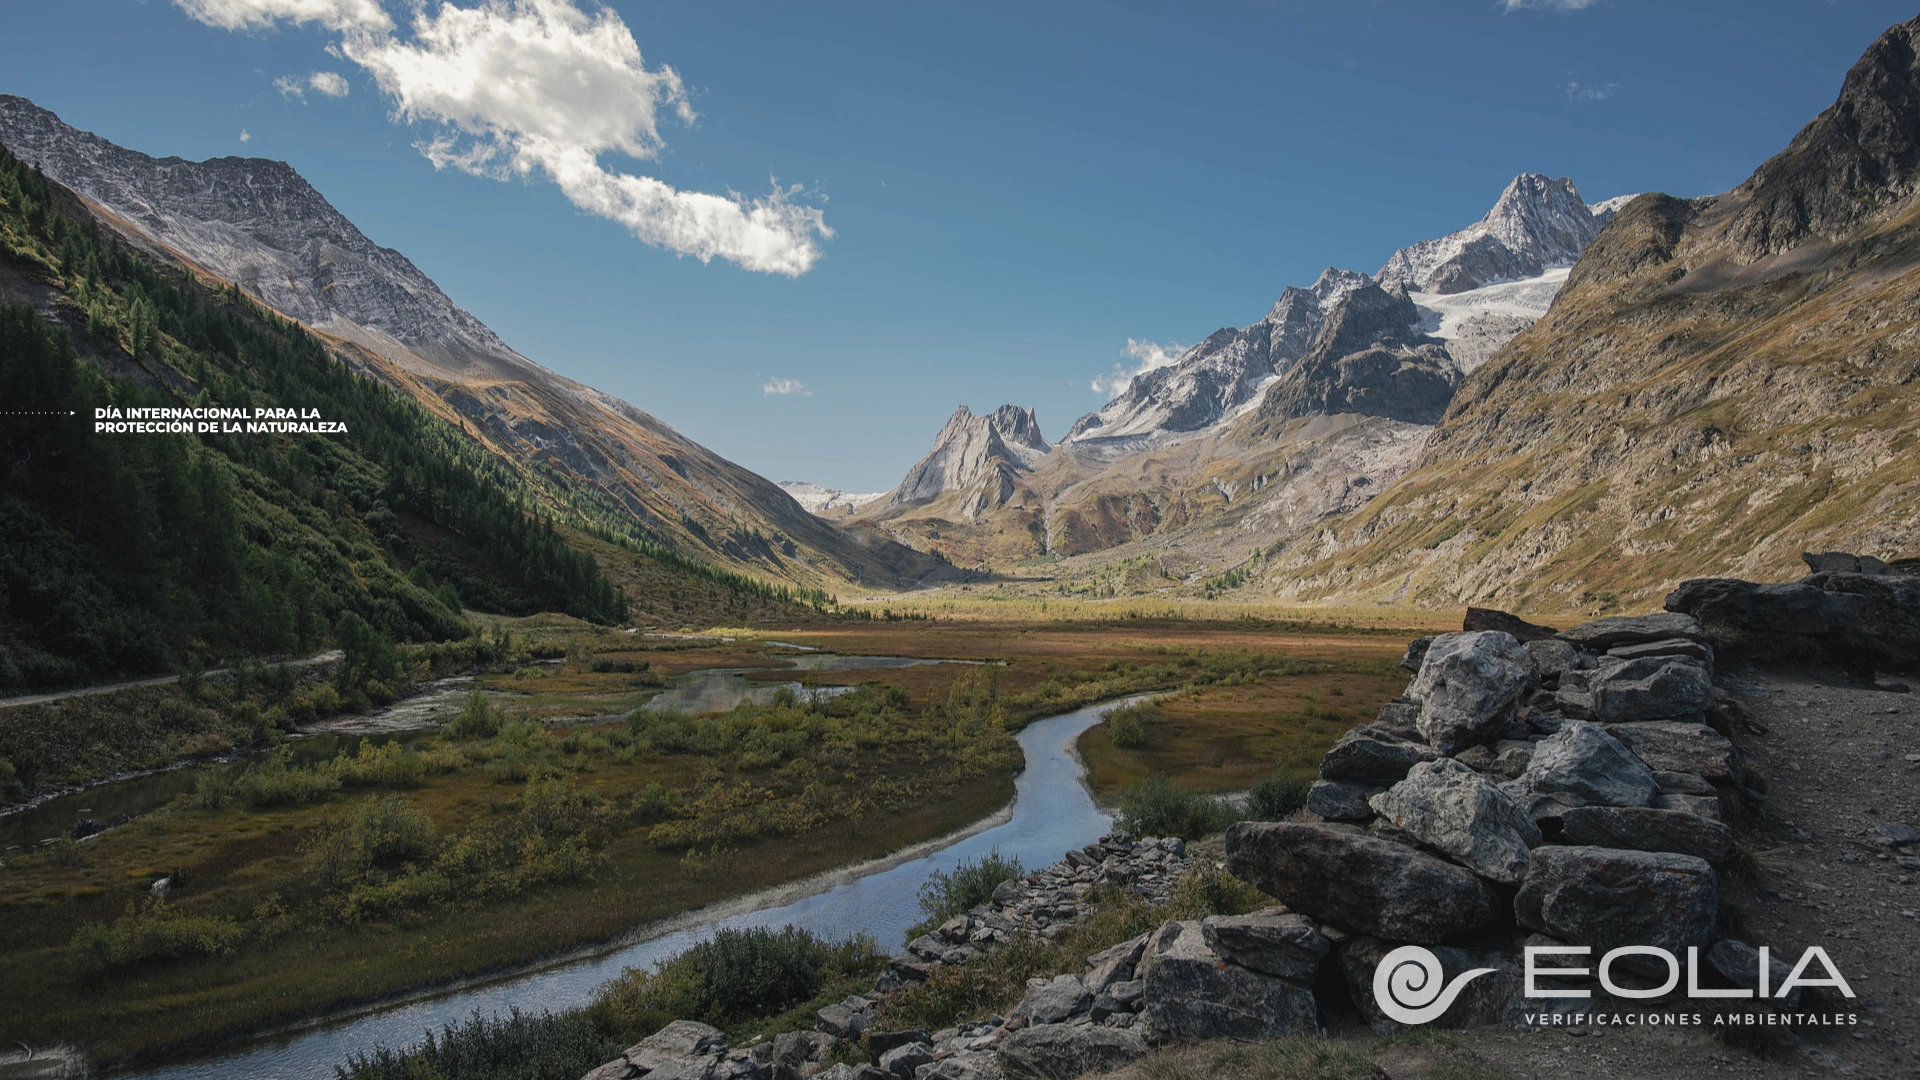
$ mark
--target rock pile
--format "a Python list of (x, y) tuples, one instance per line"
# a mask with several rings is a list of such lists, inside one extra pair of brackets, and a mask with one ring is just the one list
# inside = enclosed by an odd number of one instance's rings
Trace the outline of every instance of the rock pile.
[(1797, 582), (1760, 584), (1734, 579), (1712, 578), (1686, 580), (1666, 598), (1666, 609), (1694, 617), (1725, 646), (1750, 659), (1804, 664), (1826, 662), (1841, 666), (1856, 677), (1871, 681), (1875, 670), (1904, 671), (1920, 667), (1920, 564), (1908, 559), (1889, 564), (1873, 557), (1838, 553), (1806, 553), (1801, 556), (1812, 572)]
[[(1238, 824), (1227, 833), (1228, 869), (1281, 901), (1293, 917), (1318, 924), (1355, 1005), (1384, 1023), (1374, 1004), (1375, 967), (1403, 943), (1433, 947), (1448, 978), (1474, 968), (1493, 969), (1441, 1017), (1449, 1027), (1505, 1022), (1520, 1008), (1519, 957), (1523, 944), (1590, 946), (1596, 955), (1622, 945), (1658, 946), (1683, 957), (1690, 946), (1731, 959), (1751, 951), (1743, 943), (1717, 938), (1718, 881), (1714, 864), (1725, 858), (1733, 841), (1722, 811), (1741, 774), (1730, 735), (1741, 711), (1714, 683), (1714, 640), (1691, 614), (1663, 613), (1602, 619), (1525, 642), (1502, 630), (1467, 631), (1414, 642), (1404, 664), (1415, 673), (1405, 696), (1386, 705), (1375, 722), (1349, 731), (1326, 756), (1307, 805), (1314, 821)], [(1477, 612), (1478, 626), (1501, 621)], [(1551, 1001), (1523, 1005), (1542, 1012)]]

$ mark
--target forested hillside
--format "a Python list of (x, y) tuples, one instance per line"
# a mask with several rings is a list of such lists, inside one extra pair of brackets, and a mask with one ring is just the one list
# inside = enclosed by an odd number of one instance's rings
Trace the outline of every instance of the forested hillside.
[[(157, 671), (236, 655), (296, 652), (329, 642), (350, 612), (393, 641), (435, 640), (466, 633), (461, 607), (516, 614), (552, 609), (603, 623), (625, 619), (628, 601), (586, 554), (564, 542), (521, 478), (462, 434), (379, 382), (353, 373), (312, 336), (228, 288), (209, 287), (181, 269), (158, 266), (99, 231), (78, 201), (0, 149), (0, 294), (10, 301), (0, 308), (0, 460), (6, 470), (0, 504), (0, 693)], [(108, 434), (93, 432), (96, 407), (311, 408), (346, 434)]]

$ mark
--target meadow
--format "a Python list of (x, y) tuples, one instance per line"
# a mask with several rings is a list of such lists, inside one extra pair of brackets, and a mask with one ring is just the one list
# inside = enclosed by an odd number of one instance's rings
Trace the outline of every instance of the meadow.
[[(517, 659), (483, 672), (461, 715), (407, 747), (368, 741), (333, 758), (304, 763), (270, 752), (241, 763), (203, 769), (194, 792), (108, 833), (8, 857), (0, 878), (0, 996), (34, 1005), (9, 1012), (0, 1035), (37, 1044), (75, 1042), (98, 1064), (145, 1060), (362, 1003), (596, 950), (651, 921), (947, 834), (1005, 805), (1020, 758), (1011, 734), (1030, 721), (1093, 702), (1158, 690), (1140, 745), (1116, 749), (1098, 726), (1082, 742), (1095, 792), (1114, 800), (1146, 776), (1209, 792), (1239, 790), (1301, 766), (1405, 683), (1393, 669), (1409, 631), (1261, 619), (997, 619), (971, 614), (650, 637), (548, 615), (499, 623), (519, 642)], [(638, 709), (672, 675), (705, 668), (748, 668), (750, 679), (793, 680), (780, 642), (838, 653), (970, 660), (982, 663), (806, 673), (803, 683), (859, 687), (835, 697), (783, 694), (718, 715), (694, 716)], [(147, 895), (152, 881), (177, 870), (181, 885), (162, 901)], [(226, 690), (211, 687), (197, 701), (217, 713)]]

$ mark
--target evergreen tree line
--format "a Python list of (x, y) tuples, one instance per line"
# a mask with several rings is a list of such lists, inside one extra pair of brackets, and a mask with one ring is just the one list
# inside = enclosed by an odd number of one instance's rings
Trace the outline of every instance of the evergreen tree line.
[[(0, 254), (24, 276), (57, 285), (72, 304), (67, 323), (109, 367), (79, 361), (67, 334), (25, 305), (0, 305), (0, 473), (0, 693), (151, 672), (235, 655), (303, 651), (335, 640), (347, 613), (388, 641), (440, 640), (468, 633), (461, 605), (514, 614), (553, 609), (604, 623), (626, 618), (626, 600), (585, 553), (566, 545), (518, 473), (390, 387), (348, 370), (302, 329), (258, 307), (234, 288), (210, 289), (181, 271), (158, 268), (82, 218), (45, 179), (0, 148)], [(94, 434), (93, 409), (184, 405), (311, 408), (348, 426), (345, 435)]]

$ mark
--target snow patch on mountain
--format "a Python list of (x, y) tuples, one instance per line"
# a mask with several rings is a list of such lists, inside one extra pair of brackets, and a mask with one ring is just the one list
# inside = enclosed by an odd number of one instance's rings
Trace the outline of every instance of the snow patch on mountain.
[(1399, 285), (1411, 291), (1453, 294), (1500, 282), (1537, 277), (1548, 269), (1571, 266), (1604, 224), (1581, 198), (1572, 179), (1554, 179), (1538, 174), (1521, 174), (1510, 183), (1492, 209), (1478, 222), (1444, 237), (1422, 241), (1393, 253), (1375, 277), (1384, 285)]
[(828, 488), (808, 482), (794, 481), (783, 481), (776, 484), (811, 514), (832, 519), (849, 517), (865, 505), (885, 497), (887, 492), (856, 494)]

